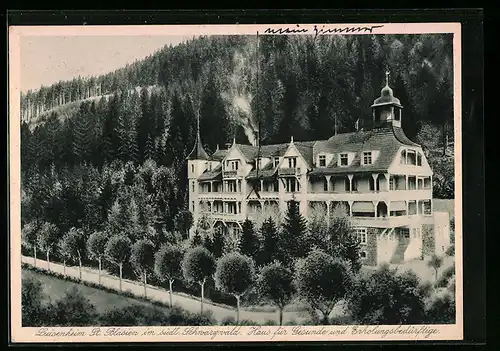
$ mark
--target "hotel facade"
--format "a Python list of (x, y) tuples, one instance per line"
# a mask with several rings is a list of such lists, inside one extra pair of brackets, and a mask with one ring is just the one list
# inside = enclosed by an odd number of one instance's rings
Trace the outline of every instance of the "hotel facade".
[(301, 213), (307, 218), (318, 205), (328, 214), (338, 205), (344, 205), (351, 219), (351, 223), (361, 242), (361, 258), (364, 265), (374, 266), (385, 262), (396, 264), (444, 252), (450, 245), (449, 214), (433, 211), (432, 191), (433, 173), (420, 145), (413, 142), (405, 135), (401, 126), (403, 108), (387, 83), (372, 106), (373, 120), (372, 128), (351, 133), (337, 134), (326, 140), (308, 141), (294, 141), (292, 137), (289, 143), (257, 146), (233, 143), (228, 149), (218, 150), (209, 156), (202, 146), (199, 128), (194, 148), (188, 157), (189, 205), (196, 224), (200, 216), (206, 216), (216, 230), (239, 231), (244, 220), (257, 218), (273, 212), (284, 213), (287, 207), (287, 202), (293, 199), (298, 202)]

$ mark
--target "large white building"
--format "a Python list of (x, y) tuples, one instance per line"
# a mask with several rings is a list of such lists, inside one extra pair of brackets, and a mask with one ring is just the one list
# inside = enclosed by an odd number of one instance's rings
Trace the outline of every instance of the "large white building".
[(361, 240), (362, 249), (361, 256), (365, 265), (376, 265), (384, 262), (398, 263), (445, 251), (450, 245), (448, 213), (434, 213), (432, 198), (432, 171), (420, 146), (407, 138), (401, 126), (403, 108), (387, 83), (371, 107), (373, 112), (373, 129), (335, 135), (326, 140), (300, 142), (292, 140), (285, 144), (253, 146), (233, 143), (227, 150), (218, 150), (210, 157), (202, 147), (199, 130), (194, 148), (188, 157), (189, 203), (195, 222), (204, 214), (211, 220), (212, 225), (220, 230), (239, 230), (246, 217), (252, 219), (269, 210), (285, 212), (287, 204), (292, 198), (299, 203), (301, 213), (307, 217), (314, 206), (322, 206), (328, 213), (338, 204), (344, 204), (348, 210), (354, 227)]

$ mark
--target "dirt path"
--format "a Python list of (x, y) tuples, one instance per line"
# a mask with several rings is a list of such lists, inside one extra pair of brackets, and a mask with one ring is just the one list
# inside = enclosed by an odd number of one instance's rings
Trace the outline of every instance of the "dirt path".
[[(277, 312), (247, 311), (243, 309), (240, 312), (240, 320), (247, 319), (259, 323), (263, 323), (269, 320), (276, 321), (278, 316)], [(205, 301), (204, 306), (205, 311), (211, 310), (215, 318), (219, 321), (229, 316), (236, 318), (236, 309), (229, 306), (214, 305)], [(191, 312), (200, 312), (200, 299), (174, 293), (173, 296), (173, 302)], [(147, 285), (147, 296), (152, 299), (169, 304), (169, 292), (155, 286)], [(142, 284), (130, 280), (122, 279), (122, 290), (131, 292), (137, 296), (144, 296), (144, 288)], [(119, 278), (103, 272), (101, 275), (101, 285), (118, 290), (119, 288)], [(82, 267), (82, 280), (94, 283), (98, 283), (98, 271), (92, 268), (86, 267)], [(307, 317), (305, 313), (295, 312), (284, 312), (283, 318), (283, 322), (294, 321), (301, 322)], [(79, 278), (79, 271), (78, 267), (70, 267), (66, 266), (66, 275)], [(50, 271), (63, 274), (63, 265), (50, 262)], [(36, 259), (36, 267), (44, 269), (47, 269), (47, 262), (38, 258)], [(33, 265), (34, 261), (33, 257), (22, 256), (22, 262)]]

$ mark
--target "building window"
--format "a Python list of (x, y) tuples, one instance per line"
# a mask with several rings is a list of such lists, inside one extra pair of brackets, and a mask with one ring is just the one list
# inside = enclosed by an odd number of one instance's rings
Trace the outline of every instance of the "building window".
[(328, 192), (329, 188), (328, 190), (328, 179), (325, 178), (323, 184), (324, 192)]
[(417, 190), (417, 181), (416, 176), (408, 176), (408, 190)]
[(413, 150), (408, 150), (407, 153), (407, 164), (412, 165), (416, 165), (416, 152)]
[(365, 259), (367, 258), (367, 253), (366, 251), (362, 251), (359, 253), (360, 257), (360, 258)]
[(419, 153), (417, 155), (417, 166), (422, 166), (422, 155), (423, 154)]
[(353, 178), (352, 181), (352, 187), (351, 191), (358, 191), (358, 179)]
[(238, 202), (238, 213), (242, 214), (241, 213), (241, 202)]
[(354, 231), (356, 235), (359, 239), (361, 244), (367, 244), (367, 228), (363, 228), (357, 227), (359, 228), (354, 228)]
[(395, 119), (396, 121), (400, 121), (401, 117), (401, 109), (397, 108), (395, 108)]
[(193, 180), (192, 185), (192, 192), (195, 192), (195, 183)]
[(432, 213), (432, 209), (431, 200), (424, 200), (423, 202), (424, 214), (427, 215), (431, 215)]
[(238, 170), (239, 166), (239, 162), (237, 161), (232, 161), (231, 164), (231, 170), (236, 171)]
[(326, 167), (326, 156), (324, 155), (320, 155), (319, 158), (319, 167)]
[(192, 201), (192, 210), (194, 213), (195, 209), (195, 203), (196, 202)]
[(395, 181), (393, 176), (390, 176), (389, 179), (389, 190), (395, 190)]
[(279, 157), (275, 157), (273, 161), (273, 166), (276, 167), (278, 166), (279, 162)]
[(413, 201), (409, 201), (408, 206), (408, 214), (411, 215), (416, 215), (417, 213), (417, 205), (415, 200), (411, 200)]
[(299, 186), (298, 185), (297, 180), (294, 178), (287, 178), (286, 181), (286, 192), (294, 192), (298, 191)]
[(340, 165), (343, 166), (347, 166), (348, 164), (348, 154), (340, 154)]
[(370, 191), (374, 191), (378, 190), (376, 188), (376, 183), (373, 177), (370, 177), (369, 180), (369, 187)]
[(259, 159), (255, 159), (255, 163), (257, 168), (261, 168), (262, 165), (261, 158), (257, 158)]
[(290, 168), (296, 168), (297, 164), (297, 158), (295, 157), (290, 157), (289, 159), (288, 157), (289, 167)]
[(410, 237), (410, 232), (409, 228), (401, 228), (401, 233), (402, 235), (405, 239), (409, 239)]
[(194, 173), (194, 165), (191, 165), (191, 172)]
[(363, 155), (363, 163), (364, 165), (368, 165), (372, 164), (372, 153), (370, 152), (364, 152)]
[(227, 182), (228, 188), (228, 192), (237, 192), (237, 190), (236, 181), (232, 180), (234, 181), (229, 181)]
[(400, 163), (402, 164), (406, 164), (406, 150), (402, 150), (401, 152)]

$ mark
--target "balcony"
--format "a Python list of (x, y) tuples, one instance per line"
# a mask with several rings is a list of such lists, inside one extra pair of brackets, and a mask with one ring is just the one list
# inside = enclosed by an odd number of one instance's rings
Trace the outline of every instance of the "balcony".
[(279, 192), (274, 192), (260, 191), (259, 194), (261, 199), (278, 199), (279, 197)]
[(245, 214), (241, 213), (235, 214), (237, 213), (219, 212), (202, 212), (202, 214), (203, 214), (215, 221), (222, 221), (226, 222), (231, 221), (236, 221), (240, 222), (244, 221), (247, 217)]
[(300, 166), (295, 168), (278, 168), (278, 176), (298, 176), (302, 175)]
[(240, 200), (240, 202), (243, 198), (243, 193), (237, 192), (208, 192), (206, 193), (202, 193), (198, 194), (198, 199), (202, 200)]
[(238, 175), (238, 170), (223, 170), (222, 173), (222, 177), (225, 178), (236, 178), (239, 174)]
[(396, 201), (403, 200), (401, 201), (414, 200), (424, 200), (432, 198), (432, 190), (398, 190), (394, 191), (341, 191), (317, 192), (309, 191), (308, 194), (311, 200), (326, 201), (332, 200), (353, 201)]
[(362, 226), (380, 228), (391, 228), (405, 226), (407, 226), (415, 219), (411, 216), (394, 216), (392, 217), (352, 217), (351, 221), (354, 226)]

